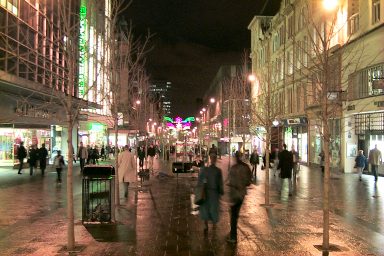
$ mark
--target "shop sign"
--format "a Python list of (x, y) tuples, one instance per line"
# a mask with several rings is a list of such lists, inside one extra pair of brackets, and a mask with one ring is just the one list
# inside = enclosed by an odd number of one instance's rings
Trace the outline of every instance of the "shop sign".
[(55, 114), (51, 112), (47, 109), (38, 107), (32, 104), (24, 102), (20, 102), (18, 100), (16, 103), (16, 107), (15, 112), (18, 116), (31, 117), (36, 118), (51, 119)]
[(283, 121), (286, 126), (295, 125), (303, 124), (307, 124), (307, 118), (305, 117), (302, 117), (298, 118), (292, 118), (284, 120)]
[(90, 127), (89, 130), (95, 132), (100, 132), (105, 130), (103, 129), (105, 129), (103, 124), (97, 123), (90, 123)]

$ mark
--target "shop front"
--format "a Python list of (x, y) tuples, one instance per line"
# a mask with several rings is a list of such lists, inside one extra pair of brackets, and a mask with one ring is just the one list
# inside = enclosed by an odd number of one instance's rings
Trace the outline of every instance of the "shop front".
[(107, 126), (101, 123), (95, 122), (86, 122), (82, 121), (80, 123), (78, 135), (79, 135), (79, 143), (83, 142), (84, 145), (97, 146), (99, 147), (107, 144)]
[(299, 154), (301, 162), (306, 163), (308, 162), (308, 122), (306, 117), (295, 118), (287, 119), (283, 120), (284, 128), (284, 142), (287, 146), (288, 150), (291, 150), (293, 146)]
[(12, 125), (2, 124), (0, 127), (0, 166), (12, 166), (18, 163), (17, 156), (17, 149), (22, 141), (27, 149), (33, 145), (37, 145), (40, 147), (43, 142), (50, 153), (51, 151), (51, 137), (50, 126), (33, 126), (27, 127), (20, 125)]
[[(365, 156), (369, 157), (369, 151), (376, 147), (381, 151), (382, 155), (384, 155), (384, 111), (379, 111), (377, 112), (364, 113), (356, 114), (352, 115), (346, 118), (345, 127), (346, 125), (345, 133), (346, 151), (345, 149), (346, 157), (346, 164), (345, 172), (353, 172), (354, 160), (357, 154), (358, 150), (363, 150)], [(379, 173), (384, 175), (384, 167), (382, 164), (379, 168)]]
[[(330, 153), (330, 167), (335, 168), (342, 168), (341, 164), (341, 123), (340, 119), (337, 118), (328, 120), (328, 125), (330, 133), (329, 151)], [(319, 120), (311, 120), (309, 123), (309, 153), (308, 158), (310, 163), (320, 164), (320, 159), (319, 155), (323, 149), (322, 134), (322, 128)]]

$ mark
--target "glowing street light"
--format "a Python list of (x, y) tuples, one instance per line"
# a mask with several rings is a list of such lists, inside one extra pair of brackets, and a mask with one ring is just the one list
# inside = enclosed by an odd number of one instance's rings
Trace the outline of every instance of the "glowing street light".
[(210, 103), (215, 103), (215, 98), (211, 97), (213, 98), (210, 98)]
[(253, 82), (257, 79), (256, 78), (255, 75), (251, 74), (248, 76), (248, 81)]
[(337, 7), (338, 3), (338, 0), (323, 0), (323, 5), (324, 9), (329, 11), (333, 10)]
[(138, 105), (142, 104), (141, 103), (141, 101), (140, 100), (136, 100), (135, 104), (136, 103)]

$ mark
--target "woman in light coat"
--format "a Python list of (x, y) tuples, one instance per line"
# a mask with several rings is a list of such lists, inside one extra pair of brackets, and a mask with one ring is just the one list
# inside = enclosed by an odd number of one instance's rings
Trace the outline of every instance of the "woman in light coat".
[(128, 195), (128, 187), (130, 182), (136, 182), (137, 180), (136, 165), (135, 167), (136, 162), (133, 155), (129, 150), (128, 146), (125, 146), (123, 151), (119, 154), (118, 165), (119, 182), (123, 182), (124, 184), (125, 191), (124, 196), (127, 197)]

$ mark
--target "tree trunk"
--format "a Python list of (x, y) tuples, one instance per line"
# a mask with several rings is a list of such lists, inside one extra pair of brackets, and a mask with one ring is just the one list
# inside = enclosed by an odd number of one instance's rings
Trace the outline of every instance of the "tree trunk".
[(118, 118), (116, 115), (114, 119), (115, 123), (115, 145), (115, 203), (117, 206), (120, 205), (120, 198), (119, 185), (119, 181), (118, 168), (119, 170), (118, 161)]
[[(329, 147), (329, 143), (328, 139), (329, 137), (328, 132), (325, 132), (324, 137), (325, 137), (324, 142), (324, 155), (325, 165), (323, 187), (323, 251), (328, 251), (329, 249), (329, 198), (330, 166)], [(327, 128), (324, 130), (328, 130)]]
[(270, 160), (269, 157), (270, 137), (270, 130), (268, 127), (266, 137), (267, 138), (266, 142), (265, 159), (266, 159), (265, 162), (265, 204), (267, 207), (270, 203), (270, 199), (269, 201), (270, 196), (270, 192), (269, 175), (269, 164)]
[(67, 235), (67, 250), (69, 251), (73, 251), (75, 247), (74, 221), (74, 215), (73, 192), (73, 151), (72, 136), (73, 124), (72, 117), (68, 116), (68, 137), (67, 141), (68, 149), (68, 159), (67, 182), (67, 218), (68, 222)]

